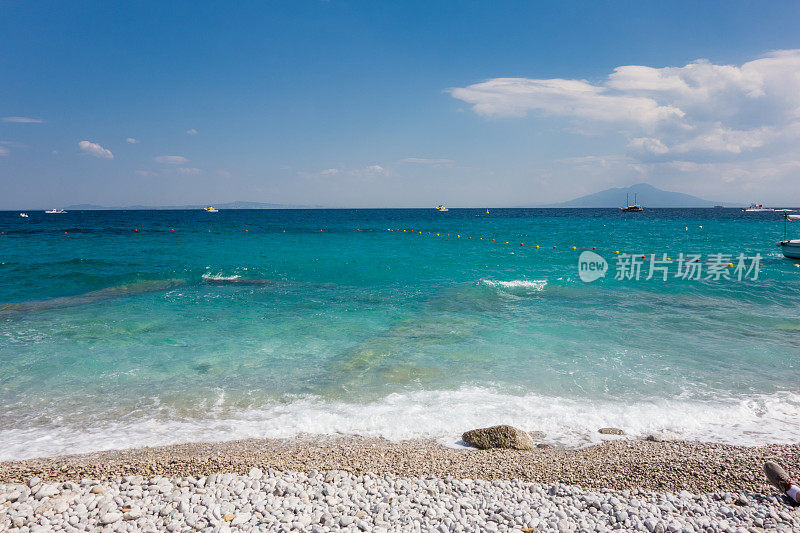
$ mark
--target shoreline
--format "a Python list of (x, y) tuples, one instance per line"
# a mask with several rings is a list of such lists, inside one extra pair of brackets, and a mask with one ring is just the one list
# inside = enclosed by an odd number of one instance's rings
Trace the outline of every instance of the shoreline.
[(665, 491), (676, 492), (685, 490), (694, 493), (737, 492), (771, 494), (776, 491), (767, 483), (762, 470), (764, 461), (772, 459), (793, 469), (800, 464), (800, 444), (747, 446), (675, 440), (657, 442), (644, 440), (621, 439), (577, 449), (554, 447), (538, 448), (530, 451), (455, 449), (424, 439), (395, 442), (383, 439), (352, 436), (320, 436), (305, 435), (287, 439), (254, 439), (220, 442), (179, 444), (0, 462), (0, 483), (26, 483), (35, 476), (50, 481), (74, 481), (86, 478), (106, 481), (131, 475), (176, 477), (205, 476), (215, 473), (245, 474), (255, 467), (267, 470), (304, 472), (315, 471), (343, 471), (356, 475), (371, 473), (379, 475), (495, 480), (517, 480), (546, 484), (557, 483), (595, 489)]

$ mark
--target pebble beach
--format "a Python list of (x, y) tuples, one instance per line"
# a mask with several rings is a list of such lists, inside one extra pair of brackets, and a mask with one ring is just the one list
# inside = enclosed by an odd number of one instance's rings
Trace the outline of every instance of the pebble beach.
[(582, 531), (796, 531), (800, 526), (800, 512), (765, 482), (762, 469), (764, 459), (774, 459), (790, 468), (800, 463), (800, 445), (748, 447), (680, 441), (613, 440), (583, 449), (539, 448), (529, 451), (451, 449), (428, 440), (396, 442), (354, 437), (329, 438), (303, 437), (289, 440), (252, 440), (145, 448), (0, 463), (0, 529), (19, 531), (192, 531)]

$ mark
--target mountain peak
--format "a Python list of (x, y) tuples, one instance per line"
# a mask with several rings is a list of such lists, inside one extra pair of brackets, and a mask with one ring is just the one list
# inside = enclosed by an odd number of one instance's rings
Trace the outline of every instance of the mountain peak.
[(713, 207), (716, 203), (687, 194), (663, 190), (644, 182), (625, 187), (612, 188), (557, 204), (552, 204), (547, 207), (567, 207), (590, 208), (617, 207), (624, 206), (627, 194), (630, 202), (634, 201), (634, 195), (636, 195), (636, 202), (645, 207)]

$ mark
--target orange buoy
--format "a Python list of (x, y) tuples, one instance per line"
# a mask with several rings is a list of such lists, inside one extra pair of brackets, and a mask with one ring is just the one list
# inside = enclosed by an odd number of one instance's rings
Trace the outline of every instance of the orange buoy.
[(173, 228), (170, 230), (173, 232), (176, 230)]
[(243, 231), (247, 232), (250, 230), (246, 229)]
[(574, 250), (576, 250), (576, 247), (574, 246), (571, 248)]
[(535, 248), (538, 249), (541, 247), (538, 245), (536, 245)]
[(592, 250), (596, 250), (597, 248), (596, 247), (592, 247)]
[(553, 245), (553, 249), (556, 249), (558, 247), (554, 246)]
[(524, 243), (520, 243), (520, 246), (524, 246)]

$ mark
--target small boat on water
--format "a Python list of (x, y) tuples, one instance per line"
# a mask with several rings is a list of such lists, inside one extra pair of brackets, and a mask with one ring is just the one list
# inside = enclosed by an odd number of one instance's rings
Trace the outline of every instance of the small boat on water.
[(620, 207), (622, 212), (643, 212), (643, 207), (638, 204), (637, 199), (636, 192), (635, 194), (635, 199), (633, 205), (629, 204), (629, 196), (630, 195), (626, 194), (626, 207)]
[(800, 221), (800, 215), (791, 215), (784, 213), (784, 240), (779, 242), (778, 244), (781, 248), (783, 255), (788, 258), (793, 259), (800, 259), (800, 239), (793, 239), (791, 240), (787, 239), (787, 222)]
[(18, 214), (20, 215), (19, 216), (23, 218), (29, 218), (29, 215), (26, 213), (22, 212)]
[(752, 203), (749, 207), (743, 210), (745, 212), (770, 212), (775, 210), (773, 208), (765, 207), (761, 204), (756, 204)]
[(68, 212), (63, 209), (52, 209), (50, 210), (46, 210), (45, 213), (48, 214), (63, 214)]
[(211, 213), (216, 213), (219, 211), (213, 206), (209, 206), (204, 208), (204, 211)]
[(441, 204), (435, 208), (438, 211), (444, 212), (448, 211), (448, 208), (443, 204)]

